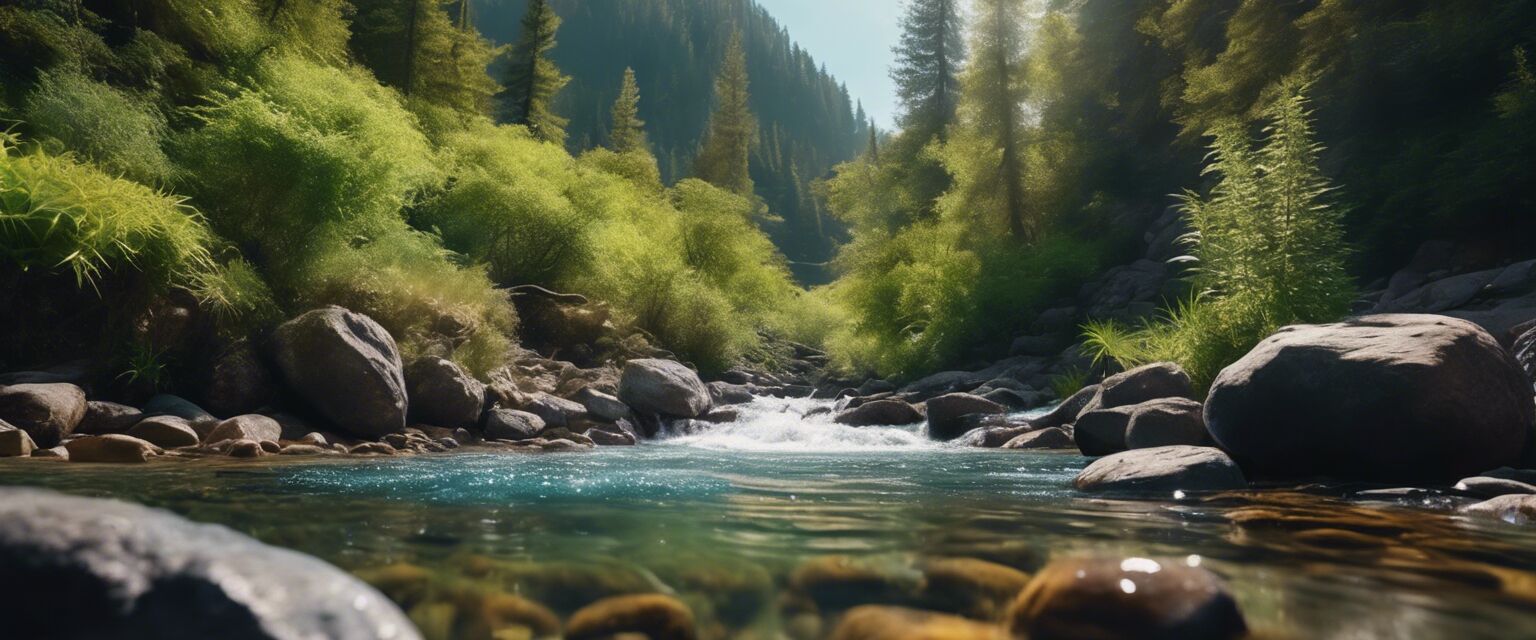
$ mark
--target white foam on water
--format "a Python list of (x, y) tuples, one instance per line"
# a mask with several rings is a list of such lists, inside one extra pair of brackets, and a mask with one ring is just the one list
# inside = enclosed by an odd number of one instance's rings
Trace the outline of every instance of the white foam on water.
[(740, 411), (737, 422), (717, 425), (697, 425), (702, 431), (681, 435), (666, 436), (659, 443), (665, 446), (688, 446), (716, 450), (806, 452), (837, 452), (936, 449), (946, 446), (927, 438), (924, 424), (890, 427), (854, 427), (837, 424), (833, 421), (834, 413), (826, 411), (807, 417), (813, 410), (821, 408), (832, 409), (834, 404), (831, 400), (759, 398), (751, 403), (729, 407)]

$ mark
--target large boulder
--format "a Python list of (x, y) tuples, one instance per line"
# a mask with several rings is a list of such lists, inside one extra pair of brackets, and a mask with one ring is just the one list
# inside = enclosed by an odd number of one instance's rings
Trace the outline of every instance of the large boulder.
[(1101, 390), (1095, 400), (1088, 405), (1087, 410), (1114, 408), (1140, 404), (1148, 401), (1166, 398), (1194, 398), (1193, 386), (1188, 375), (1179, 365), (1172, 363), (1153, 363), (1106, 378), (1100, 385)]
[(916, 424), (923, 421), (924, 415), (910, 404), (904, 401), (895, 399), (882, 399), (864, 403), (841, 413), (834, 418), (836, 423), (851, 426), (892, 426)]
[(1388, 315), (1363, 317), (1336, 324), (1287, 327), (1271, 337), (1215, 378), (1204, 413), (1210, 433), (1251, 475), (1265, 477), (1325, 476), (1376, 481), (1453, 481), (1487, 469), (1516, 464), (1536, 427), (1536, 408), (1531, 387), (1512, 358), (1488, 333), (1468, 322), (1440, 316)]
[(404, 430), (407, 418), (407, 395), (400, 355), (394, 339), (372, 319), (339, 307), (332, 306), (310, 311), (278, 327), (273, 336), (274, 358), (287, 384), (339, 428), (359, 436), (375, 438)]
[(1048, 413), (1032, 420), (1031, 424), (1038, 428), (1061, 427), (1073, 424), (1089, 405), (1095, 404), (1102, 389), (1100, 385), (1096, 384), (1086, 386), (1076, 392)]
[(1013, 450), (1048, 449), (1068, 449), (1074, 446), (1073, 438), (1062, 429), (1058, 427), (1049, 427), (1041, 430), (1024, 433), (1003, 444), (1001, 448)]
[(468, 428), (478, 424), (484, 407), (486, 386), (451, 361), (436, 357), (424, 357), (416, 360), (403, 372), (408, 391), (410, 419), (415, 422), (450, 428)]
[(497, 407), (487, 412), (484, 436), (487, 440), (500, 440), (519, 441), (535, 439), (546, 427), (544, 420), (536, 414)]
[(577, 402), (549, 394), (540, 392), (533, 395), (528, 402), (523, 405), (522, 410), (540, 416), (548, 427), (564, 427), (583, 420), (587, 419), (587, 412), (584, 406)]
[(1122, 452), (1099, 459), (1079, 473), (1074, 483), (1078, 490), (1126, 493), (1146, 493), (1163, 494), (1175, 491), (1208, 491), (1240, 489), (1246, 487), (1246, 480), (1232, 459), (1220, 450), (1210, 447), (1171, 446)]
[(143, 420), (127, 431), (127, 435), (146, 441), (160, 447), (175, 448), (199, 445), (201, 440), (199, 435), (185, 419), (174, 416), (153, 416)]
[(695, 418), (708, 412), (712, 405), (711, 394), (694, 371), (678, 362), (659, 359), (637, 359), (628, 361), (623, 368), (619, 388), (619, 399), (637, 412), (685, 418)]
[(928, 428), (930, 437), (937, 440), (949, 441), (964, 435), (970, 427), (963, 418), (968, 415), (983, 414), (1000, 414), (1006, 412), (1006, 408), (995, 402), (969, 393), (952, 393), (931, 399), (926, 403)]
[[(253, 639), (327, 638), (340, 640), (419, 639), (413, 624), (384, 596), (352, 576), (312, 557), (265, 545), (221, 526), (196, 524), (169, 513), (118, 501), (84, 498), (37, 490), (0, 488), (0, 614), (5, 618), (5, 635), (18, 638)], [(68, 594), (69, 610), (60, 612), (60, 594)]]
[(22, 384), (0, 387), (0, 420), (4, 420), (26, 432), (39, 447), (46, 448), (56, 446), (77, 427), (84, 417), (87, 404), (86, 395), (80, 387), (67, 383), (47, 383), (43, 384)]
[(1199, 640), (1228, 640), (1247, 636), (1247, 626), (1232, 594), (1221, 579), (1205, 569), (1180, 561), (1139, 558), (1058, 559), (1041, 570), (1015, 601), (1006, 616), (1006, 624), (1014, 637), (1036, 640), (1054, 640), (1092, 638), (1133, 638)]
[(1202, 403), (1183, 398), (1165, 398), (1139, 404), (1133, 408), (1125, 433), (1125, 446), (1129, 449), (1139, 449), (1179, 445), (1201, 446), (1209, 444), (1210, 438), (1204, 423)]
[(281, 424), (271, 417), (253, 414), (234, 417), (216, 424), (205, 440), (209, 443), (215, 443), (233, 440), (270, 441), (274, 442), (282, 439), (283, 431)]
[(103, 463), (142, 463), (164, 452), (158, 446), (139, 438), (121, 434), (108, 434), (100, 436), (87, 436), (72, 439), (64, 445), (68, 452), (70, 462)]
[(630, 415), (630, 408), (616, 397), (591, 387), (583, 387), (571, 398), (581, 404), (590, 416), (608, 422), (616, 422), (625, 418)]
[(1132, 406), (1089, 411), (1082, 414), (1073, 427), (1073, 439), (1084, 456), (1097, 457), (1127, 450), (1126, 433), (1136, 406)]
[(84, 416), (79, 424), (74, 430), (74, 434), (99, 435), (111, 433), (123, 433), (146, 417), (141, 410), (125, 405), (104, 401), (88, 401)]

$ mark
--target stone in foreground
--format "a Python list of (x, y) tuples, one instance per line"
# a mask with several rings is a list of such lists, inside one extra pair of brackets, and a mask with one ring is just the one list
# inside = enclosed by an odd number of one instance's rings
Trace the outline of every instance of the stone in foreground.
[(834, 640), (1005, 640), (1007, 636), (1001, 628), (957, 616), (891, 606), (866, 605), (852, 609), (844, 615), (830, 637)]
[(1488, 469), (1517, 463), (1536, 426), (1532, 387), (1507, 351), (1486, 331), (1466, 321), (1429, 315), (1378, 315), (1332, 324), (1282, 328), (1215, 379), (1205, 409), (1206, 424), (1217, 443), (1253, 476), (1283, 478), (1316, 476), (1375, 481), (1453, 481)]
[(1074, 640), (1086, 638), (1143, 638), (1193, 640), (1228, 640), (1246, 636), (1247, 626), (1234, 598), (1222, 580), (1209, 571), (1187, 562), (1141, 558), (1103, 558), (1054, 561), (1044, 568), (1015, 601), (1005, 618), (1012, 636), (1034, 640)]
[(594, 640), (632, 634), (639, 637), (674, 640), (692, 640), (697, 637), (694, 615), (686, 605), (674, 598), (659, 593), (611, 597), (591, 604), (575, 612), (568, 622), (565, 636), (566, 640)]
[(1133, 493), (1170, 493), (1174, 491), (1212, 491), (1240, 489), (1246, 487), (1246, 480), (1236, 464), (1223, 452), (1212, 447), (1171, 446), (1123, 452), (1097, 460), (1078, 475), (1074, 483), (1077, 489), (1087, 491)]
[(65, 436), (70, 435), (84, 417), (87, 403), (84, 391), (74, 384), (62, 383), (45, 384), (22, 384), (0, 387), (0, 420), (4, 420), (27, 433), (37, 445), (45, 448), (59, 445)]
[(619, 399), (637, 412), (649, 414), (685, 418), (695, 418), (708, 412), (713, 404), (708, 390), (694, 371), (675, 361), (656, 359), (637, 359), (628, 361), (624, 366), (619, 386)]
[(274, 358), (288, 386), (304, 398), (337, 427), (359, 436), (375, 438), (404, 430), (407, 418), (407, 395), (400, 355), (395, 341), (386, 330), (370, 318), (339, 307), (332, 306), (310, 311), (280, 326), (273, 334)]
[[(192, 639), (196, 638), (380, 640), (413, 640), (420, 637), (405, 616), (381, 594), (344, 572), (309, 556), (265, 545), (220, 526), (196, 524), (169, 513), (117, 501), (82, 498), (32, 489), (0, 489), (0, 609), (7, 637)], [(72, 605), (60, 611), (61, 593)]]

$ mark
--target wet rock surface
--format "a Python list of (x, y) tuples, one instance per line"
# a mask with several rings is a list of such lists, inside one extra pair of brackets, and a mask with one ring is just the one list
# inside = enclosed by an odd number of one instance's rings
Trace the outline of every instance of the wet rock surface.
[(1181, 561), (1140, 558), (1093, 558), (1055, 561), (1043, 569), (1017, 599), (1007, 615), (1007, 626), (1014, 636), (1042, 640), (1105, 638), (1231, 639), (1246, 636), (1247, 625), (1230, 591), (1221, 579), (1203, 568), (1189, 566)]
[(1170, 493), (1174, 491), (1213, 491), (1239, 489), (1247, 486), (1245, 478), (1232, 459), (1218, 449), (1208, 447), (1171, 446), (1123, 452), (1097, 460), (1082, 471), (1074, 481), (1078, 490), (1127, 493)]
[(672, 361), (656, 359), (629, 360), (625, 365), (620, 381), (618, 397), (635, 411), (672, 417), (693, 418), (708, 412), (713, 403), (709, 392), (696, 373), (682, 364)]
[(34, 442), (43, 447), (56, 446), (77, 427), (85, 415), (87, 403), (85, 392), (79, 387), (68, 383), (51, 383), (47, 384), (19, 384), (0, 387), (0, 418), (28, 433)]

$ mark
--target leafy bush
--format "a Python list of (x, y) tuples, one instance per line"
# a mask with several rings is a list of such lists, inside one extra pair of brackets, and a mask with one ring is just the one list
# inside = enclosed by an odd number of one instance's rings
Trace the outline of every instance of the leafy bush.
[(1332, 201), (1332, 190), (1317, 168), (1318, 145), (1314, 143), (1305, 85), (1288, 82), (1278, 87), (1284, 96), (1264, 111), (1269, 124), (1258, 152), (1241, 124), (1228, 123), (1215, 130), (1210, 172), (1221, 177), (1208, 198), (1187, 193), (1183, 210), (1191, 226), (1196, 297), (1167, 312), (1166, 321), (1131, 330), (1111, 324), (1089, 325), (1085, 335), (1101, 357), (1110, 357), (1128, 366), (1166, 359), (1181, 363), (1199, 385), (1208, 384), (1218, 372), (1277, 329), (1288, 324), (1332, 321), (1347, 313), (1354, 290), (1344, 268), (1345, 247), (1341, 222), (1342, 212)]
[(92, 286), (104, 273), (122, 270), (139, 271), (151, 284), (190, 287), (200, 278), (216, 270), (209, 248), (214, 238), (200, 216), (180, 199), (154, 191), (146, 186), (118, 178), (64, 156), (19, 151), (15, 137), (0, 141), (0, 245), (7, 260), (24, 269), (64, 269), (73, 273), (79, 286)]
[(41, 73), (36, 86), (26, 100), (22, 117), (37, 133), (57, 140), (64, 148), (78, 153), (94, 161), (108, 171), (140, 182), (160, 183), (170, 176), (171, 166), (159, 143), (166, 130), (165, 120), (156, 108), (142, 100), (75, 72), (55, 70)]

